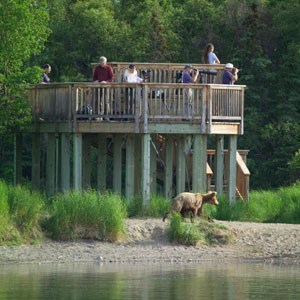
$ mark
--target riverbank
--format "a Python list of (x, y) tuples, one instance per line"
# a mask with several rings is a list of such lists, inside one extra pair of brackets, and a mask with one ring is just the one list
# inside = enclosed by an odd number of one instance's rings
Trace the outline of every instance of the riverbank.
[(195, 246), (186, 246), (170, 244), (167, 238), (167, 230), (168, 222), (163, 222), (159, 219), (126, 219), (126, 225), (128, 233), (126, 240), (116, 243), (110, 243), (95, 241), (58, 242), (47, 240), (38, 245), (26, 245), (10, 247), (0, 247), (0, 264), (33, 263), (71, 263), (75, 262), (120, 263), (197, 263), (205, 261), (223, 262), (230, 261), (239, 262), (254, 261), (274, 261), (300, 263), (300, 225), (288, 224), (276, 224), (235, 222), (215, 221), (228, 227), (233, 236), (232, 242), (226, 245), (209, 246), (202, 244)]

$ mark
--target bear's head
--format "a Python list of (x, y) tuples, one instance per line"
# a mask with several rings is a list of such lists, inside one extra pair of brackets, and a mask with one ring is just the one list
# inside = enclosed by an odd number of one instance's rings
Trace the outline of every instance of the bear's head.
[(201, 195), (203, 196), (203, 202), (207, 204), (215, 205), (219, 205), (219, 202), (217, 198), (217, 192), (213, 191), (210, 191), (206, 194)]

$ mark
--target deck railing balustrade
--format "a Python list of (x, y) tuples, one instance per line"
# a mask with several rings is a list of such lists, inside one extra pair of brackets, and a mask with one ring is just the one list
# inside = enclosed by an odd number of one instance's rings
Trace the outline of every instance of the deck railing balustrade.
[(244, 95), (244, 86), (232, 85), (179, 84), (158, 83), (145, 83), (141, 84), (117, 83), (104, 84), (88, 83), (65, 83), (61, 84), (34, 85), (30, 89), (30, 99), (33, 109), (33, 114), (36, 121), (40, 119), (51, 122), (66, 121), (72, 122), (83, 121), (105, 121), (109, 120), (120, 121), (133, 121), (138, 123), (165, 122), (184, 122), (199, 123), (203, 128), (207, 128), (206, 124), (210, 125), (214, 122), (238, 122), (242, 127), (243, 119)]

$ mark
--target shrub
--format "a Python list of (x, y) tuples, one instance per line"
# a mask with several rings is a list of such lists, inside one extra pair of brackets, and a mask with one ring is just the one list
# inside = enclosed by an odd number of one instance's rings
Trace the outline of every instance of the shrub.
[(201, 237), (198, 230), (194, 224), (192, 223), (184, 223), (180, 214), (176, 212), (177, 213), (172, 213), (170, 223), (169, 232), (168, 230), (169, 237), (172, 242), (176, 242), (180, 244), (187, 245), (196, 245), (197, 243), (201, 238)]
[(105, 240), (110, 241), (114, 241), (120, 238), (124, 233), (126, 211), (124, 203), (119, 195), (110, 193), (100, 194), (92, 190), (83, 192), (77, 191), (71, 191), (65, 194), (60, 194), (56, 196), (50, 208), (50, 214), (51, 216), (47, 224), (50, 230), (52, 237), (56, 239), (71, 240), (83, 238)]
[(36, 239), (41, 237), (42, 233), (40, 227), (40, 221), (43, 213), (44, 205), (44, 200), (40, 194), (36, 192), (32, 192), (26, 188), (19, 186), (9, 186), (8, 191), (8, 202), (10, 217), (12, 221), (15, 225), (18, 230), (25, 239)]
[(126, 202), (126, 205), (129, 217), (141, 216), (142, 217), (155, 217), (153, 218), (162, 217), (170, 208), (170, 201), (169, 201), (162, 197), (154, 195), (152, 195), (150, 201), (150, 205), (148, 208), (144, 208), (143, 205), (142, 200), (139, 198), (135, 198), (131, 200)]

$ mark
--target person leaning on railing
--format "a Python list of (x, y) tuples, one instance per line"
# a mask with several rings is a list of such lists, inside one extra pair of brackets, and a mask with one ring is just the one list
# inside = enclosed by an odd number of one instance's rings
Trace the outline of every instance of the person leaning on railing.
[(51, 71), (51, 66), (48, 64), (46, 64), (43, 66), (44, 72), (42, 72), (41, 77), (41, 83), (45, 84), (46, 83), (50, 83), (50, 79), (48, 75)]
[[(195, 83), (197, 82), (198, 74), (199, 76), (199, 71), (198, 69), (194, 69), (190, 64), (186, 64), (182, 73), (182, 83), (186, 84)], [(184, 89), (184, 94), (185, 102), (184, 107), (185, 105), (185, 118), (190, 118), (191, 116), (192, 110), (193, 90), (194, 89), (189, 88), (188, 89)]]
[[(97, 83), (108, 83), (113, 81), (114, 77), (113, 68), (109, 65), (107, 63), (107, 58), (103, 56), (102, 55), (99, 59), (99, 65), (95, 67), (93, 74), (93, 81)], [(95, 90), (95, 110), (96, 114), (109, 114), (111, 113), (109, 100), (106, 94), (106, 89), (100, 89), (100, 91)], [(99, 104), (98, 102), (100, 98), (100, 102), (101, 106), (99, 109)], [(101, 98), (106, 97), (103, 99)], [(101, 104), (103, 103), (104, 105)]]
[[(135, 91), (134, 88), (126, 88), (125, 91), (125, 101), (124, 105), (125, 107), (124, 111), (125, 115), (132, 115), (134, 111), (134, 95)], [(124, 73), (124, 82), (133, 83), (140, 83), (144, 80), (138, 76), (136, 68), (134, 64), (130, 64)]]

